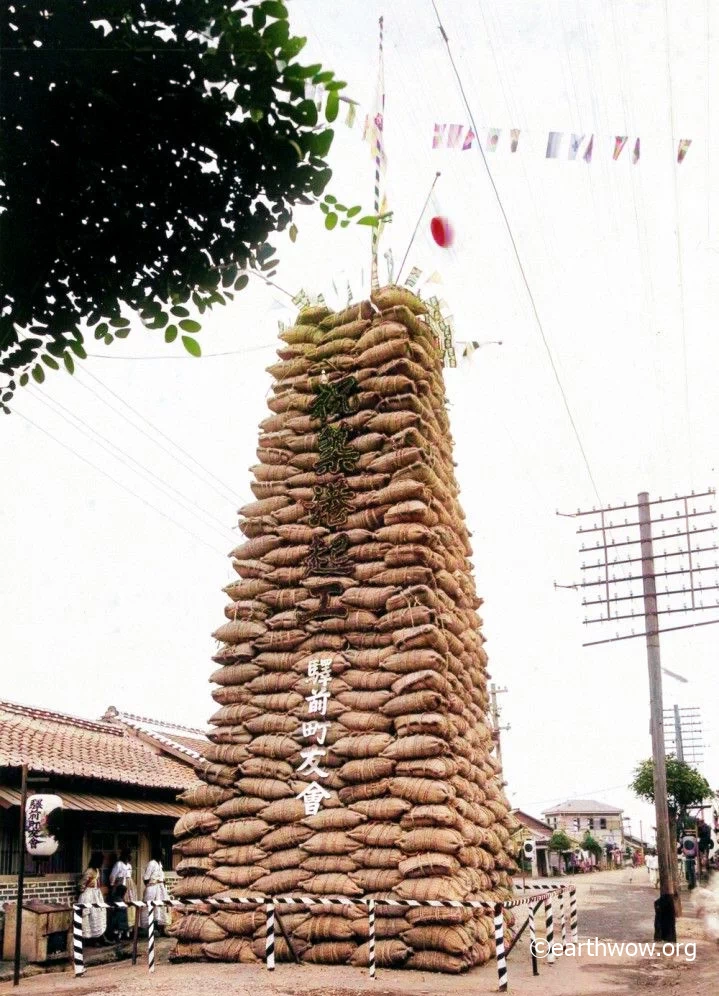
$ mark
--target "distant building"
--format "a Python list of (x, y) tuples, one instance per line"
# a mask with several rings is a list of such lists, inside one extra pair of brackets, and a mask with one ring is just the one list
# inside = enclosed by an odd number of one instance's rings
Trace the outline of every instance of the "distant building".
[[(125, 847), (130, 848), (138, 895), (142, 894), (141, 876), (153, 846), (162, 847), (164, 867), (172, 870), (173, 826), (187, 808), (177, 802), (177, 795), (199, 781), (194, 766), (201, 762), (205, 733), (119, 712), (111, 707), (99, 722), (52, 711), (0, 701), (0, 903), (15, 899), (19, 861), (25, 857), (25, 898), (63, 902), (76, 897), (76, 882), (94, 850), (104, 853), (107, 877), (110, 856)], [(22, 764), (28, 764), (30, 778), (29, 793), (57, 793), (64, 801), (64, 843), (50, 859), (36, 860), (24, 854), (18, 829)]]
[(624, 836), (622, 816), (623, 810), (595, 800), (577, 799), (579, 800), (568, 800), (547, 810), (543, 814), (547, 823), (553, 830), (560, 829), (581, 841), (587, 831), (600, 843), (604, 846), (608, 844), (623, 848)]
[(522, 828), (521, 837), (522, 844), (526, 841), (532, 841), (534, 845), (534, 855), (531, 873), (532, 877), (545, 877), (551, 874), (550, 856), (548, 846), (553, 830), (551, 826), (517, 808), (513, 813)]

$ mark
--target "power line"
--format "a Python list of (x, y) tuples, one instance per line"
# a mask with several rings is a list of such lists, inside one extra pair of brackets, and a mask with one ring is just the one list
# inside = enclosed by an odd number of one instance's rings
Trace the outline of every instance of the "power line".
[(19, 417), (24, 420), (89, 466), (95, 471), (101, 474), (122, 490), (129, 494), (202, 544), (215, 553), (225, 556), (223, 552), (217, 549), (205, 540), (138, 494), (75, 450), (21, 412), (13, 408), (14, 413)]
[[(580, 435), (565, 393), (538, 311), (537, 307), (518, 249), (509, 220), (487, 161), (481, 142), (477, 142), (476, 146), (480, 153), (491, 185), (506, 227), (518, 266), (546, 352), (580, 451), (597, 500), (602, 503)], [(466, 93), (462, 80), (453, 57), (448, 37), (444, 28), (435, 0), (431, 0), (440, 32), (445, 43), (450, 61), (471, 123), (475, 134), (479, 133)]]
[(396, 283), (399, 284), (402, 271), (416, 236), (423, 217), (425, 213), (434, 189), (438, 179), (441, 175), (441, 171), (437, 171), (432, 182), (428, 193), (420, 213), (409, 243), (405, 252), (400, 266), (398, 271)]
[[(132, 471), (157, 482), (154, 486), (158, 487), (171, 497), (175, 494), (174, 500), (183, 503), (186, 508), (195, 509), (207, 519), (212, 521), (205, 524), (219, 532), (216, 526), (211, 523), (217, 523), (222, 531), (222, 535), (229, 531), (227, 524), (210, 513), (170, 484), (164, 481), (156, 474), (91, 426), (83, 424), (81, 420), (56, 400), (44, 397), (36, 392), (30, 391), (30, 396), (54, 411), (61, 418), (87, 438), (91, 439), (90, 433), (98, 438), (96, 445), (126, 466)], [(135, 465), (140, 470), (133, 470), (131, 463)]]
[[(101, 354), (88, 353), (88, 358), (111, 360), (143, 361), (144, 360), (194, 360), (198, 359), (189, 354), (181, 355), (170, 354), (166, 355), (124, 356)], [(275, 348), (276, 343), (273, 342), (241, 350), (236, 350), (202, 354), (202, 359), (240, 355), (244, 355), (248, 353)]]
[[(84, 369), (83, 373), (101, 386), (139, 419), (159, 435), (166, 440), (208, 476), (221, 485), (230, 495), (224, 494), (213, 484), (208, 481), (202, 481), (205, 485), (211, 488), (222, 498), (236, 505), (237, 499), (233, 493), (233, 489), (205, 467), (190, 454), (103, 382), (89, 371)], [(84, 389), (95, 395), (104, 405), (126, 420), (135, 429), (192, 473), (198, 476), (197, 472), (141, 427), (133, 424), (126, 416), (89, 385), (83, 382), (82, 378), (76, 375), (75, 381)]]

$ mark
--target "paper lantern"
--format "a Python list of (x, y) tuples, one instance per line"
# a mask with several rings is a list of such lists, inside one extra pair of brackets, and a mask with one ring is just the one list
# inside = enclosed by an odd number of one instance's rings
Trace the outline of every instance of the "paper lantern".
[(50, 857), (58, 850), (59, 841), (52, 831), (54, 827), (53, 822), (57, 810), (63, 809), (63, 801), (59, 796), (52, 794), (37, 794), (29, 797), (27, 801), (25, 825), (26, 851), (31, 855), (38, 857)]
[(430, 227), (432, 236), (437, 245), (443, 248), (448, 248), (453, 243), (454, 237), (454, 231), (449, 221), (446, 217), (436, 216), (431, 219)]

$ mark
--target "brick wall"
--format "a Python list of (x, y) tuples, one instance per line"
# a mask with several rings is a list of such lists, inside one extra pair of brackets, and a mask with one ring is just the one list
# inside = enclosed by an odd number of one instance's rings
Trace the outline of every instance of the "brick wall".
[[(26, 878), (24, 885), (24, 901), (39, 900), (46, 902), (68, 904), (75, 900), (77, 892), (78, 875), (66, 873), (62, 874), (44, 876), (40, 878)], [(17, 898), (17, 876), (0, 876), (0, 906), (7, 902), (15, 902)]]

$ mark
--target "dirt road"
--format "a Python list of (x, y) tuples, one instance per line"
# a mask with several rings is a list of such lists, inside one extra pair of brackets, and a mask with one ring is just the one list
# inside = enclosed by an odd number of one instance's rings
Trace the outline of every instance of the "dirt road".
[[(20, 996), (59, 996), (64, 993), (85, 996), (116, 993), (125, 996), (310, 996), (467, 996), (497, 991), (497, 977), (494, 963), (460, 977), (379, 969), (374, 983), (363, 969), (281, 964), (270, 974), (262, 965), (182, 964), (160, 963), (151, 977), (142, 961), (134, 969), (127, 961), (115, 965), (89, 968), (86, 975), (76, 980), (70, 972), (43, 975), (20, 982)], [(593, 957), (585, 951), (579, 957), (561, 956), (553, 967), (540, 960), (540, 977), (532, 977), (528, 939), (525, 933), (509, 957), (509, 990), (517, 996), (623, 996), (651, 988), (660, 990), (660, 996), (715, 996), (719, 974), (719, 948), (701, 939), (701, 926), (691, 915), (691, 900), (685, 897), (685, 917), (678, 923), (678, 939), (697, 945), (693, 961), (684, 954), (628, 957), (605, 952)], [(620, 942), (651, 942), (653, 935), (653, 901), (656, 895), (640, 869), (631, 879), (626, 871), (577, 876), (580, 940), (595, 939)], [(0, 993), (9, 993), (11, 986), (3, 984)], [(538, 919), (539, 935), (543, 934), (543, 925)]]

